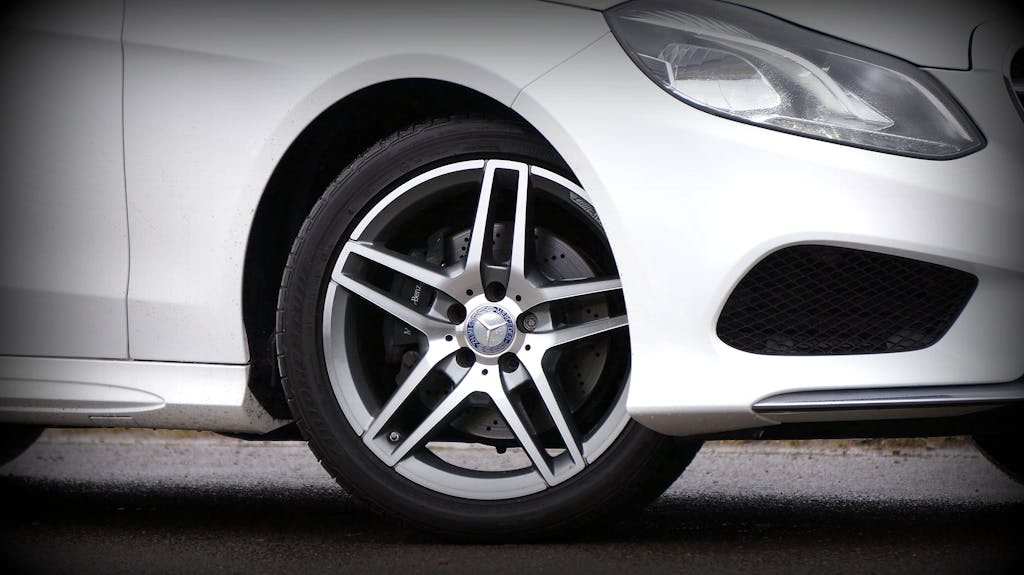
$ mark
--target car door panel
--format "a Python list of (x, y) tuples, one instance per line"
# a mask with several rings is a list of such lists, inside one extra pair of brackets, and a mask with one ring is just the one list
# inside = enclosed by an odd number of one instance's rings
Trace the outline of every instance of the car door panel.
[(0, 293), (0, 355), (128, 358), (126, 295), (128, 279), (128, 237), (125, 200), (121, 115), (122, 63), (121, 44), (122, 0), (99, 0), (87, 3), (56, 0), (4, 6), (0, 19), (0, 74), (5, 84), (0, 111)]

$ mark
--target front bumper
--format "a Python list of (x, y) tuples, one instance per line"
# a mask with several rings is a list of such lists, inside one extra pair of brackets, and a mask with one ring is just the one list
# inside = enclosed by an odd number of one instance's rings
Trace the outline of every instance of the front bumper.
[[(757, 414), (752, 406), (765, 397), (799, 391), (974, 384), (1013, 381), (1024, 373), (1024, 145), (1024, 124), (1007, 90), (1003, 70), (1014, 47), (1012, 29), (983, 24), (974, 34), (971, 71), (932, 71), (953, 92), (987, 137), (987, 147), (966, 157), (945, 161), (921, 160), (848, 147), (759, 128), (707, 114), (677, 101), (644, 77), (609, 34), (526, 88), (513, 106), (555, 145), (587, 189), (604, 223), (620, 269), (630, 321), (633, 361), (627, 408), (635, 419), (659, 432), (677, 435), (713, 433), (775, 424), (770, 414)], [(979, 277), (978, 287), (958, 320), (938, 343), (919, 351), (870, 355), (798, 357), (753, 355), (728, 347), (716, 335), (717, 318), (734, 285), (766, 254), (786, 246), (803, 243), (830, 244), (898, 255), (964, 270)]]

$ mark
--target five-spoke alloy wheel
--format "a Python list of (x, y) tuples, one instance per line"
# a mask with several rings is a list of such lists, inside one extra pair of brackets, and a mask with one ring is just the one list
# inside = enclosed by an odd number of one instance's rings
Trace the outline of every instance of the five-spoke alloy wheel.
[(424, 123), (390, 137), (351, 164), (328, 189), (310, 215), (293, 247), (280, 298), (278, 346), (291, 407), (314, 452), (344, 486), (379, 508), (434, 531), (465, 537), (524, 536), (563, 530), (602, 515), (629, 508), (659, 494), (693, 457), (699, 445), (664, 438), (631, 422), (624, 408), (629, 371), (629, 337), (621, 282), (600, 222), (584, 190), (564, 175), (564, 166), (539, 137), (517, 124), (458, 118)]

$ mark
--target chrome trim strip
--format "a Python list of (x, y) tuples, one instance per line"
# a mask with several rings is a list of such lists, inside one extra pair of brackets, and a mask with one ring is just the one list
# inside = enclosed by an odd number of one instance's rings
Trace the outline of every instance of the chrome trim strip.
[(753, 410), (758, 414), (788, 412), (870, 410), (875, 409), (905, 409), (968, 406), (994, 406), (1024, 401), (1024, 379), (1012, 382), (990, 384), (854, 389), (818, 390), (785, 393), (768, 397), (753, 404)]

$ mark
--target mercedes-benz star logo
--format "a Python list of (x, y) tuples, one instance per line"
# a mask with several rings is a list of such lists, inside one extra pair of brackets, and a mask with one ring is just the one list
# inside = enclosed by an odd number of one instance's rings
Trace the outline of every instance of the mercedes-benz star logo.
[(473, 312), (467, 324), (466, 336), (472, 348), (481, 354), (494, 355), (502, 352), (510, 346), (515, 335), (515, 324), (510, 314), (502, 308), (495, 306), (482, 306)]

